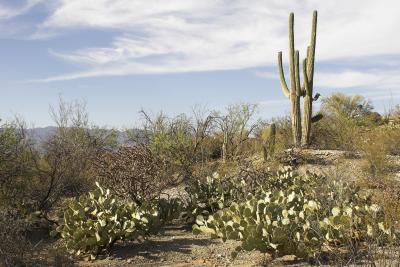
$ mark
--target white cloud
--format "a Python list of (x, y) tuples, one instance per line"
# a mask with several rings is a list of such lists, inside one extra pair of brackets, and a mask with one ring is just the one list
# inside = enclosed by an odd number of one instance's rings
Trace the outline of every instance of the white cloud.
[(365, 72), (360, 71), (352, 70), (341, 72), (320, 72), (315, 78), (315, 86), (322, 88), (332, 88), (336, 89), (345, 88), (364, 88), (387, 89), (400, 89), (400, 69), (389, 71), (385, 70), (363, 71)]
[(380, 82), (388, 75), (381, 73), (373, 73), (363, 72), (354, 70), (345, 71), (336, 73), (332, 72), (319, 72), (315, 77), (315, 86), (317, 87), (336, 88), (334, 89), (340, 88), (363, 87), (379, 86), (380, 87), (384, 84)]
[(15, 6), (7, 5), (3, 3), (0, 3), (0, 20), (10, 19), (23, 14), (27, 12), (32, 8), (43, 1), (44, 0), (26, 0), (23, 5)]
[[(283, 49), (285, 61), (287, 59), (287, 18), (290, 11), (295, 11), (296, 43), (303, 56), (308, 42), (312, 10), (317, 9), (319, 13), (317, 44), (317, 60), (333, 60), (344, 58), (391, 54), (400, 54), (400, 36), (397, 32), (400, 18), (397, 13), (400, 8), (400, 2), (393, 0), (364, 0), (294, 1), (266, 0), (145, 0), (59, 0), (53, 12), (40, 26), (36, 35), (67, 29), (111, 29), (117, 33), (108, 46), (100, 47), (85, 47), (72, 51), (52, 51), (53, 54), (63, 59), (85, 65), (87, 69), (79, 72), (47, 78), (43, 81), (64, 80), (109, 75), (119, 75), (240, 69), (254, 67), (276, 65), (276, 52)], [(352, 80), (375, 79), (372, 74), (364, 74), (347, 72), (343, 80)], [(324, 77), (325, 81), (336, 82), (335, 78), (329, 75)]]

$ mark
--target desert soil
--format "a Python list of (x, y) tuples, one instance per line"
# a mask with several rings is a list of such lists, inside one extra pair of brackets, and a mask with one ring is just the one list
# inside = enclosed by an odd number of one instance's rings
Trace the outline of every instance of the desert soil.
[(110, 254), (92, 262), (86, 261), (83, 257), (79, 262), (79, 266), (85, 266), (89, 267), (100, 266), (172, 266), (176, 267), (191, 266), (276, 266), (281, 266), (285, 265), (298, 266), (305, 266), (306, 264), (290, 256), (271, 261), (271, 257), (255, 251), (251, 252), (242, 252), (234, 261), (229, 254), (240, 242), (228, 241), (225, 243), (220, 240), (214, 240), (205, 235), (194, 236), (189, 226), (181, 225), (173, 225), (167, 227), (162, 235), (154, 236), (142, 243), (133, 242), (116, 244)]

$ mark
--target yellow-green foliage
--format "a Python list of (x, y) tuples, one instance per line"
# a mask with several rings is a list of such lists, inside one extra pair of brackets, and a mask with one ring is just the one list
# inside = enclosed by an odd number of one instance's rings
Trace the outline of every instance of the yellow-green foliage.
[(323, 119), (313, 125), (312, 142), (316, 147), (323, 149), (332, 149), (353, 150), (357, 150), (357, 143), (356, 141), (360, 139), (360, 132), (363, 127), (375, 127), (380, 123), (379, 114), (373, 112), (373, 107), (371, 103), (363, 97), (359, 95), (350, 96), (340, 93), (336, 93), (322, 99), (321, 112), (323, 115)]
[(128, 203), (123, 203), (119, 201), (112, 195), (108, 189), (106, 190), (97, 184), (97, 189), (73, 201), (64, 213), (64, 224), (57, 228), (65, 242), (68, 250), (77, 254), (84, 253), (90, 253), (93, 260), (102, 250), (108, 250), (117, 240), (128, 239), (133, 240), (146, 237), (151, 229), (151, 224), (157, 216), (157, 212), (149, 210), (142, 209), (132, 202)]
[(381, 125), (383, 126), (365, 128), (360, 132), (359, 137), (357, 144), (357, 150), (360, 151), (365, 162), (365, 170), (370, 174), (375, 177), (380, 176), (387, 174), (391, 167), (390, 161), (388, 159), (389, 155), (400, 155), (400, 129), (399, 125)]
[(268, 161), (272, 159), (273, 159), (275, 153), (276, 133), (276, 126), (273, 122), (268, 128), (264, 128), (261, 133), (261, 137), (263, 149), (263, 153), (264, 161)]
[(274, 255), (288, 255), (292, 254), (302, 257), (313, 256), (321, 251), (322, 247), (336, 247), (351, 242), (360, 242), (369, 236), (373, 236), (378, 234), (391, 235), (389, 227), (382, 222), (382, 209), (377, 205), (371, 202), (371, 198), (369, 194), (350, 184), (333, 184), (321, 192), (319, 185), (326, 184), (327, 180), (314, 174), (309, 174), (302, 176), (296, 174), (289, 169), (284, 169), (264, 185), (264, 190), (258, 194), (249, 194), (243, 202), (233, 203), (229, 207), (219, 211), (207, 218), (199, 215), (193, 228), (194, 233), (208, 233), (214, 238), (241, 240), (241, 245), (232, 253), (235, 257), (240, 250), (257, 250)]

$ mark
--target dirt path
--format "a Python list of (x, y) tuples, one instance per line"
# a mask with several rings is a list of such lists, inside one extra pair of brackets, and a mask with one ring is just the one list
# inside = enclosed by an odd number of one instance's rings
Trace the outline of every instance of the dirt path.
[(272, 262), (269, 256), (255, 251), (251, 252), (242, 252), (234, 261), (230, 256), (231, 252), (240, 242), (230, 241), (224, 243), (220, 240), (211, 240), (208, 236), (202, 235), (196, 236), (192, 234), (191, 229), (187, 226), (178, 225), (180, 226), (170, 226), (165, 229), (165, 233), (161, 235), (151, 237), (146, 241), (142, 243), (133, 242), (116, 244), (108, 257), (103, 257), (93, 262), (83, 261), (78, 262), (79, 266), (172, 266), (176, 267), (191, 266), (278, 266), (289, 264), (292, 266), (304, 266), (289, 257), (285, 259), (279, 259)]

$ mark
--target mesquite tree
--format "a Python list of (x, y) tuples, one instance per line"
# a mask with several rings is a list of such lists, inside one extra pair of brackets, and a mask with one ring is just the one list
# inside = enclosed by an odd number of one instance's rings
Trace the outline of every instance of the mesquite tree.
[[(294, 39), (294, 15), (292, 12), (289, 17), (289, 61), (290, 83), (290, 89), (288, 86), (284, 74), (282, 59), (282, 52), (278, 52), (278, 71), (282, 90), (285, 96), (289, 98), (291, 106), (291, 120), (294, 146), (306, 146), (310, 144), (311, 123), (319, 120), (321, 116), (312, 117), (312, 107), (313, 101), (317, 100), (320, 94), (316, 94), (313, 98), (313, 84), (314, 70), (315, 52), (316, 38), (317, 16), (317, 11), (314, 11), (313, 16), (311, 37), (310, 44), (307, 49), (307, 55), (302, 64), (303, 83), (301, 86), (300, 77), (299, 51), (295, 50)], [(303, 99), (303, 118), (301, 118), (300, 101), (301, 96)]]

